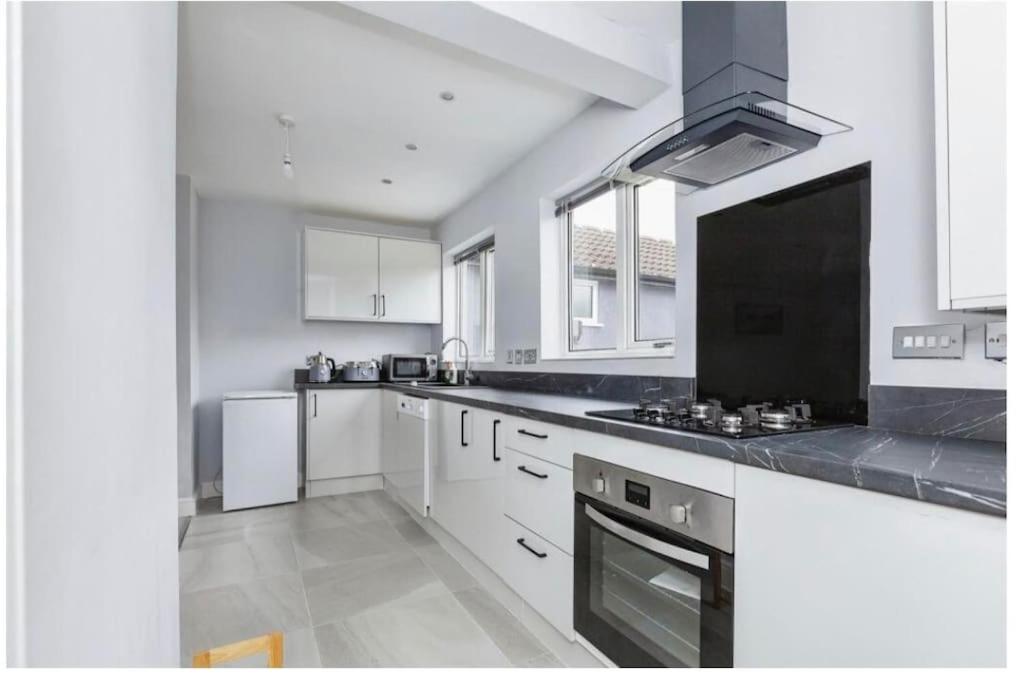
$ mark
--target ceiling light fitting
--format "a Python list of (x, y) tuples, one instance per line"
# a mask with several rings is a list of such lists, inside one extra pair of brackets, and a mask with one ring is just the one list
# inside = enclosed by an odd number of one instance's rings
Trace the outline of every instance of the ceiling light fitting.
[(420, 148), (414, 143), (407, 143), (405, 146), (406, 149), (410, 151), (416, 151)]
[(388, 178), (383, 178), (380, 182), (386, 185), (390, 185), (393, 183), (392, 179)]
[(291, 181), (294, 177), (294, 167), (290, 151), (290, 129), (294, 127), (295, 121), (293, 117), (287, 114), (281, 114), (278, 118), (279, 125), (284, 129), (284, 151), (282, 165), (282, 171), (285, 178)]
[(444, 101), (449, 102), (454, 101), (455, 97), (454, 93), (447, 91), (442, 91), (439, 95), (440, 99)]

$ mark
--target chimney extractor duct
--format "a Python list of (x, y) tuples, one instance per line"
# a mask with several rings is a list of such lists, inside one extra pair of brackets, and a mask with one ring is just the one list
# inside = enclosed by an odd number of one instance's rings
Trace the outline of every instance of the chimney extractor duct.
[(821, 137), (851, 130), (849, 126), (789, 104), (787, 100), (788, 63), (786, 2), (682, 2), (682, 64), (683, 118), (668, 124), (630, 149), (605, 170), (604, 176), (628, 182), (643, 182), (651, 178), (665, 178), (694, 191), (743, 175), (816, 146)]

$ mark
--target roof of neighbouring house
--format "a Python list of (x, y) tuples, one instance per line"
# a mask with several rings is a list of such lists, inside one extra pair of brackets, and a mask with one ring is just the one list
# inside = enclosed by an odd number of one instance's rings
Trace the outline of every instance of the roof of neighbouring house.
[[(588, 226), (574, 226), (573, 255), (574, 266), (591, 268), (602, 273), (615, 273), (616, 245), (616, 236), (614, 231)], [(667, 280), (674, 280), (676, 276), (676, 244), (672, 241), (641, 236), (639, 248), (640, 276), (644, 278)]]

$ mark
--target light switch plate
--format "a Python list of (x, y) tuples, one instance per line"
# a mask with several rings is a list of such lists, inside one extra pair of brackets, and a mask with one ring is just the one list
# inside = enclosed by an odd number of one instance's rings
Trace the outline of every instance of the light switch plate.
[(988, 323), (985, 326), (985, 357), (989, 359), (998, 360), (1005, 360), (1007, 357), (1007, 325), (1005, 321), (1004, 322)]
[(523, 349), (515, 349), (515, 365), (519, 365), (523, 364)]
[(894, 327), (892, 358), (925, 358), (962, 359), (964, 354), (965, 326), (960, 324), (930, 325)]
[(524, 356), (523, 360), (524, 364), (537, 364), (537, 348), (524, 349)]

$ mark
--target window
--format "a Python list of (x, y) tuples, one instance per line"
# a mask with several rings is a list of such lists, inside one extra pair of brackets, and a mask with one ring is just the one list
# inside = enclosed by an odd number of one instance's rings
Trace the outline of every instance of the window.
[(655, 180), (645, 184), (622, 184), (601, 186), (561, 203), (562, 226), (566, 235), (563, 259), (565, 291), (565, 350), (569, 353), (597, 352), (601, 355), (625, 354), (673, 346), (675, 333), (676, 247), (675, 228), (675, 186), (669, 181)]
[[(456, 326), (455, 335), (466, 341), (470, 359), (493, 360), (494, 354), (494, 260), (495, 248), (492, 240), (460, 253), (454, 260), (456, 284)], [(460, 359), (466, 358), (461, 345), (457, 345), (456, 355)]]

